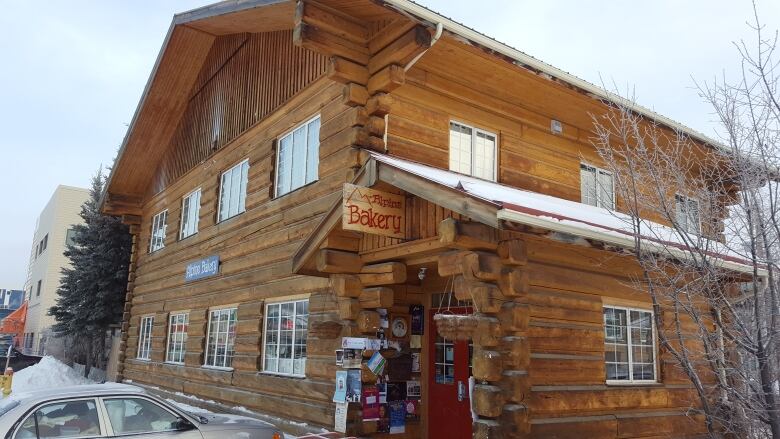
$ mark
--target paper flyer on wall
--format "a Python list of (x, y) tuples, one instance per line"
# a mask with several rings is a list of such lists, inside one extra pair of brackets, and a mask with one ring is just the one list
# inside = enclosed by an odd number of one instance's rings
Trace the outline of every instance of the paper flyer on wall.
[(385, 359), (378, 351), (373, 353), (370, 359), (368, 360), (367, 365), (368, 369), (372, 371), (377, 376), (381, 375), (384, 370), (386, 363)]
[(341, 433), (346, 433), (348, 407), (348, 403), (337, 403), (336, 406), (334, 418), (334, 430)]
[(361, 371), (356, 369), (351, 369), (346, 371), (347, 372), (346, 401), (349, 402), (361, 402)]
[(362, 397), (362, 415), (363, 421), (375, 421), (380, 419), (379, 405), (379, 392), (376, 386), (372, 385), (363, 386)]
[(394, 434), (405, 433), (406, 414), (405, 401), (391, 401), (388, 403), (389, 413), (389, 433)]
[(340, 370), (336, 372), (336, 385), (334, 394), (333, 398), (333, 402), (341, 403), (346, 402), (347, 386), (347, 375), (348, 375), (346, 370)]

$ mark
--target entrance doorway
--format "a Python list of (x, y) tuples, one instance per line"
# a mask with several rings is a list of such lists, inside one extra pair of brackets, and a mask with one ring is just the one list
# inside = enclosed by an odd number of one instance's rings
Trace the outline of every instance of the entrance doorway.
[[(433, 309), (430, 313), (431, 328), (429, 342), (430, 351), (429, 360), (429, 389), (430, 396), (428, 400), (428, 438), (433, 439), (467, 439), (472, 437), (472, 420), (469, 389), (469, 379), (472, 375), (471, 368), (473, 349), (472, 341), (449, 340), (439, 336), (433, 316), (438, 310)], [(448, 308), (448, 313), (457, 314), (469, 314), (473, 311), (469, 307)]]

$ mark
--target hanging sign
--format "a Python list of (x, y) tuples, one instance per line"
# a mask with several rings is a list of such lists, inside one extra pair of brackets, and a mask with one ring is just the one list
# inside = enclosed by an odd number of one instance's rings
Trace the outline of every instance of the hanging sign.
[(185, 269), (185, 281), (193, 281), (217, 275), (219, 271), (220, 260), (218, 255), (214, 255), (188, 263)]
[(405, 196), (380, 191), (356, 185), (345, 183), (343, 194), (342, 225), (343, 229), (399, 238), (405, 238)]

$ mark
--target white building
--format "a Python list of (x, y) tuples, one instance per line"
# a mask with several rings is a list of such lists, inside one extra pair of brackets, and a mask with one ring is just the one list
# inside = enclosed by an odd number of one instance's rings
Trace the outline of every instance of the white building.
[(55, 305), (57, 296), (56, 292), (59, 286), (62, 268), (68, 266), (69, 261), (63, 254), (66, 247), (66, 242), (72, 239), (73, 225), (84, 222), (79, 215), (83, 203), (88, 200), (90, 194), (88, 189), (59, 185), (38, 218), (32, 242), (30, 260), (25, 287), (26, 296), (29, 302), (26, 320), (23, 347), (26, 352), (41, 354), (45, 353), (46, 340), (50, 334), (50, 327), (55, 323), (53, 317), (47, 315), (49, 308)]

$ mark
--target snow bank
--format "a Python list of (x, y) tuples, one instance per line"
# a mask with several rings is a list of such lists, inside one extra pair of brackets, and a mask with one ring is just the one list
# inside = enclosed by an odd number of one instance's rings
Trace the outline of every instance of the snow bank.
[(50, 356), (46, 356), (37, 364), (26, 368), (14, 374), (12, 387), (12, 391), (16, 392), (42, 390), (52, 388), (95, 383), (92, 381), (82, 376), (65, 364)]

